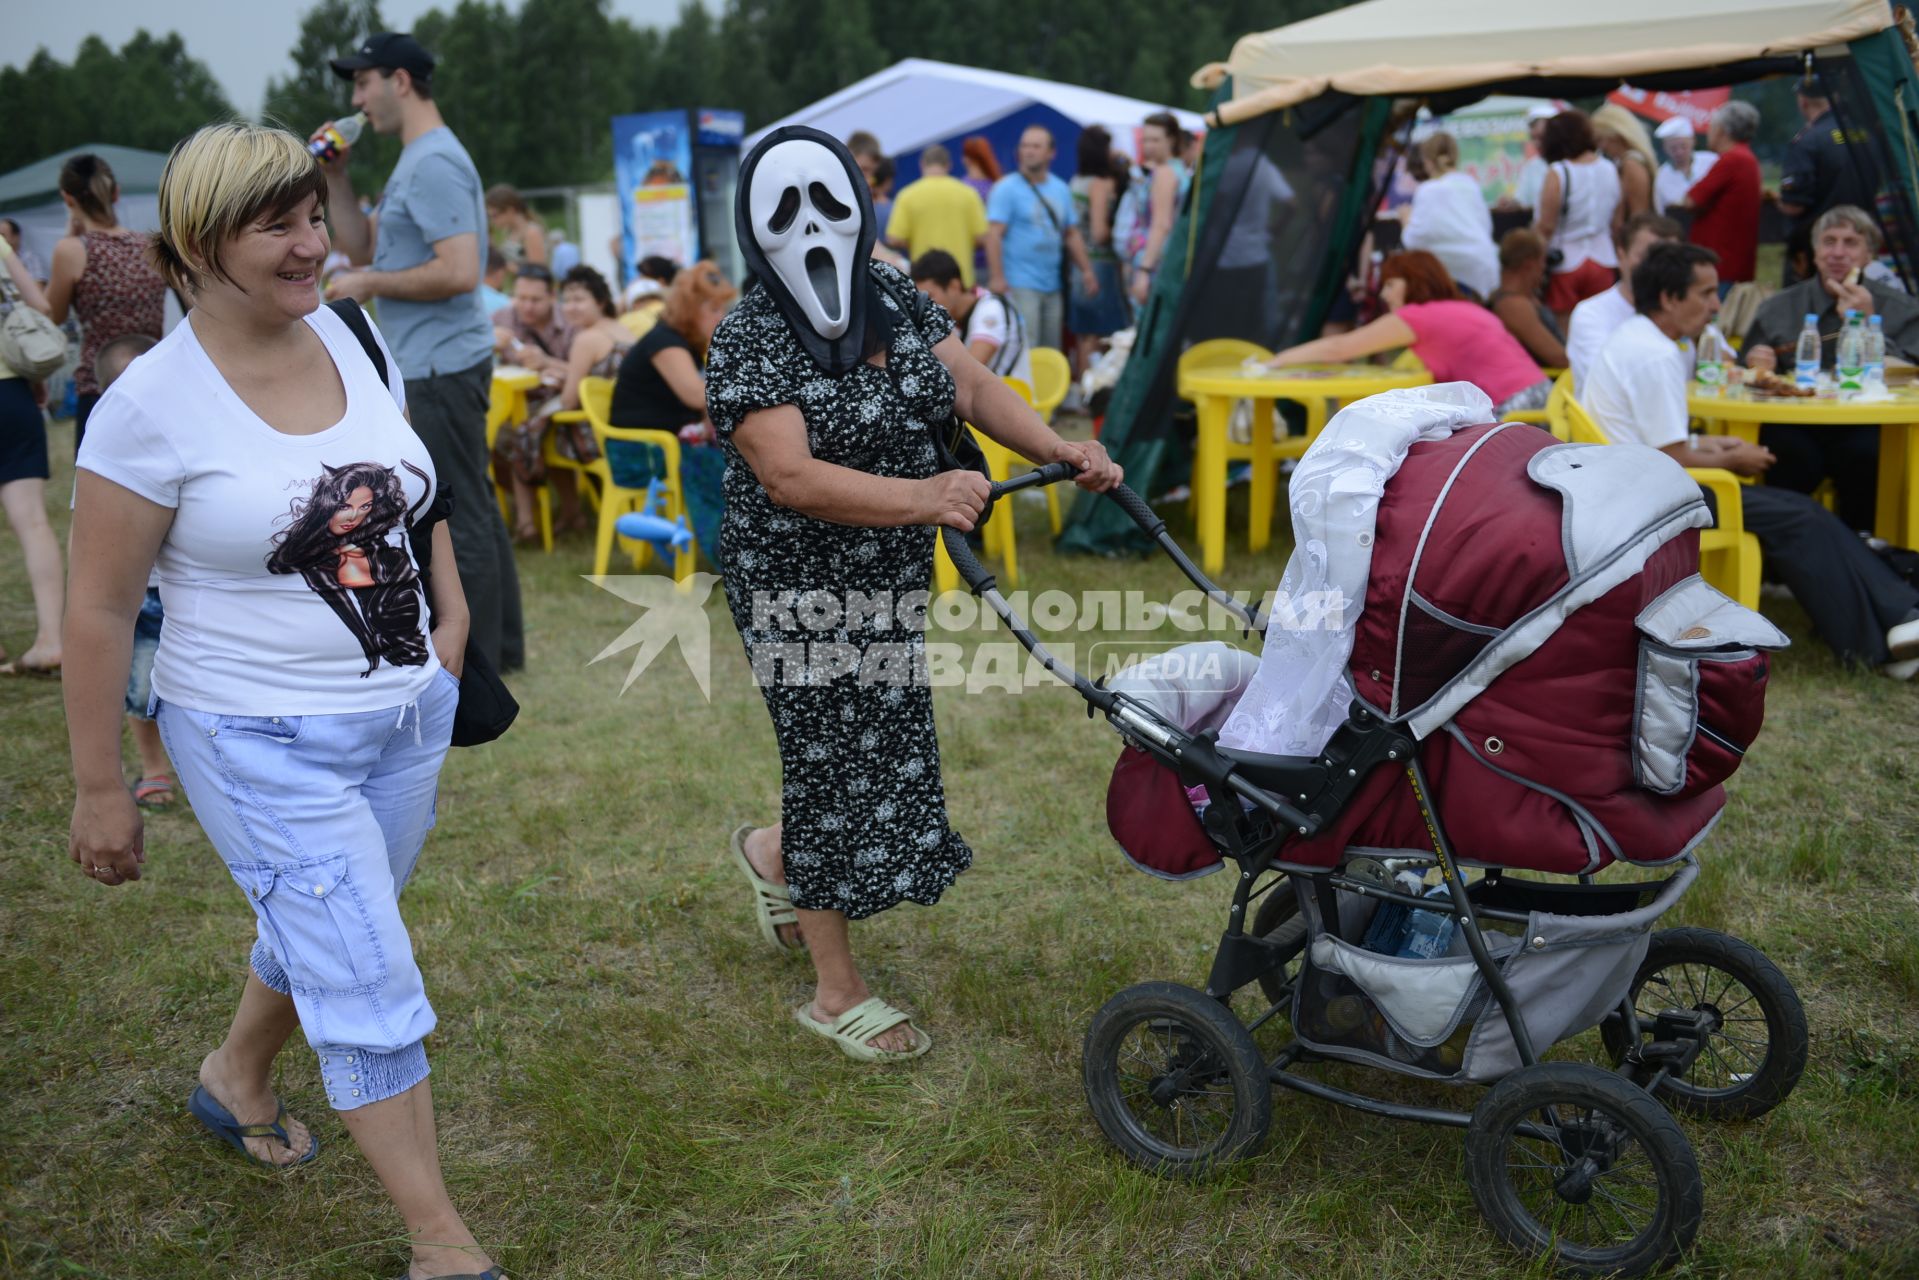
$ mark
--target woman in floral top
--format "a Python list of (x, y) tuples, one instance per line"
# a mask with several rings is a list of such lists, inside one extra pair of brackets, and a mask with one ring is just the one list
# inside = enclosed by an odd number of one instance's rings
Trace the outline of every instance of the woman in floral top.
[(162, 335), (166, 285), (148, 258), (148, 237), (120, 225), (113, 209), (120, 193), (111, 168), (99, 156), (84, 154), (71, 157), (62, 167), (58, 186), (70, 213), (69, 235), (56, 243), (46, 295), (55, 324), (64, 324), (70, 310), (78, 316), (85, 334), (75, 381), (77, 395), (76, 450), (84, 434), (87, 420), (102, 391), (95, 378), (95, 358), (105, 345), (122, 336), (139, 333), (157, 341)]

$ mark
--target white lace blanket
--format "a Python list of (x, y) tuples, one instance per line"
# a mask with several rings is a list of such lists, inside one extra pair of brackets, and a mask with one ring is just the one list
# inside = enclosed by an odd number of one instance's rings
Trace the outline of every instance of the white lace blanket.
[(1222, 746), (1290, 756), (1316, 755), (1345, 717), (1353, 695), (1347, 672), (1357, 620), (1366, 599), (1378, 505), (1385, 487), (1415, 442), (1444, 440), (1457, 429), (1495, 420), (1490, 399), (1470, 383), (1456, 382), (1380, 394), (1353, 403), (1335, 415), (1303, 457), (1288, 483), (1295, 547), (1279, 585), (1257, 672), (1230, 714), (1219, 737)]

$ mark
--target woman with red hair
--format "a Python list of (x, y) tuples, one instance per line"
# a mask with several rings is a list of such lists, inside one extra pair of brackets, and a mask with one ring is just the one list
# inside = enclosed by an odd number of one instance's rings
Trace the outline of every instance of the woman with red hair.
[(1311, 341), (1280, 352), (1270, 361), (1275, 367), (1356, 361), (1386, 351), (1410, 348), (1438, 382), (1465, 381), (1477, 386), (1492, 400), (1496, 416), (1544, 408), (1552, 384), (1496, 315), (1478, 304), (1465, 300), (1437, 256), (1418, 250), (1396, 253), (1384, 261), (1379, 298), (1389, 313), (1356, 330)]
[(992, 186), (1003, 176), (1001, 167), (989, 141), (983, 135), (973, 135), (964, 140), (961, 150), (965, 176), (964, 181), (970, 186), (985, 200), (990, 194)]

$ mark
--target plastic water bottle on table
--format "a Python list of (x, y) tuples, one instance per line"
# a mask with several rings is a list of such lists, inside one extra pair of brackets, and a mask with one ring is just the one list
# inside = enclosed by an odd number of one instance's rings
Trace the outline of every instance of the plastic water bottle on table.
[(1810, 391), (1816, 388), (1821, 365), (1821, 355), (1822, 343), (1818, 328), (1818, 315), (1808, 312), (1797, 342), (1795, 369), (1795, 382), (1799, 388)]
[(1862, 318), (1856, 310), (1848, 309), (1839, 341), (1836, 363), (1837, 380), (1840, 391), (1860, 391), (1864, 386), (1864, 326)]
[(1864, 335), (1863, 361), (1864, 365), (1864, 382), (1869, 389), (1883, 388), (1885, 381), (1885, 342), (1882, 316), (1876, 313), (1869, 318)]

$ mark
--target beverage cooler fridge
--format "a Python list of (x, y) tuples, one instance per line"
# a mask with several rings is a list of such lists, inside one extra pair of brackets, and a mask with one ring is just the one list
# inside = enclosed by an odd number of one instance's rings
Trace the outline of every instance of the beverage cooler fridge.
[(728, 278), (738, 282), (741, 268), (734, 234), (733, 205), (745, 121), (741, 112), (716, 108), (686, 108), (617, 116), (612, 121), (616, 181), (621, 201), (622, 274), (631, 280), (641, 259), (660, 255), (683, 267), (700, 258), (711, 258)]

